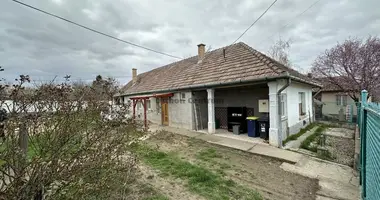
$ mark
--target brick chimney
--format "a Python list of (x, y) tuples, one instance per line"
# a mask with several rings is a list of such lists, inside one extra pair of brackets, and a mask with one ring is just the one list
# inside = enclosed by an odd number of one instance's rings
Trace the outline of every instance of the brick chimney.
[(136, 83), (137, 79), (137, 69), (136, 68), (132, 68), (132, 78), (133, 84)]
[(205, 56), (205, 44), (201, 44), (203, 43), (197, 45), (198, 47), (198, 62), (201, 62)]

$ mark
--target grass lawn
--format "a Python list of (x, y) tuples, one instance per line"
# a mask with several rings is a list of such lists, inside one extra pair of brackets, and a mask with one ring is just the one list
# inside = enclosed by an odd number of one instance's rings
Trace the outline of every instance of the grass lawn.
[[(237, 199), (245, 199), (258, 200), (262, 199), (261, 195), (255, 191), (238, 184), (232, 180), (223, 178), (220, 174), (215, 173), (208, 169), (183, 160), (174, 153), (166, 153), (150, 147), (141, 145), (135, 147), (137, 153), (145, 163), (158, 170), (164, 175), (171, 176), (184, 180), (189, 190), (208, 199), (220, 200)], [(199, 154), (200, 159), (206, 159), (218, 156), (214, 150), (211, 149)]]

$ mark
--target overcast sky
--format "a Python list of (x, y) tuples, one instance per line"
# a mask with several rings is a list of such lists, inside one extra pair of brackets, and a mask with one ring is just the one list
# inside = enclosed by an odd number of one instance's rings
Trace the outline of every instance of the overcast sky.
[[(188, 57), (197, 53), (197, 44), (206, 43), (206, 49), (210, 46), (214, 49), (229, 45), (271, 4), (273, 0), (182, 0), (27, 0), (23, 2), (95, 29), (134, 43), (181, 57)], [(116, 77), (122, 84), (130, 80), (131, 68), (138, 68), (138, 74), (177, 60), (175, 59), (134, 47), (77, 27), (20, 5), (9, 0), (0, 0), (0, 64), (5, 70), (1, 75), (9, 81), (21, 74), (29, 74), (35, 80), (48, 80), (70, 74), (75, 79), (93, 79), (97, 74)], [(308, 70), (318, 54), (349, 37), (364, 37), (380, 34), (380, 0), (322, 0), (300, 17), (294, 18), (312, 4), (315, 0), (278, 0), (268, 13), (239, 40), (262, 52), (267, 52), (269, 48), (279, 37), (292, 40), (290, 54), (292, 62), (304, 71)], [(292, 24), (281, 30), (280, 28), (288, 23)]]

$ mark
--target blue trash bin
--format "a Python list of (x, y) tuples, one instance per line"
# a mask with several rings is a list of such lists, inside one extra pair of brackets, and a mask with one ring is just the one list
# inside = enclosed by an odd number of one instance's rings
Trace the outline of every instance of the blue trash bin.
[(251, 116), (246, 118), (248, 122), (247, 123), (247, 128), (248, 136), (251, 137), (257, 137), (256, 130), (256, 121), (258, 118), (259, 117)]

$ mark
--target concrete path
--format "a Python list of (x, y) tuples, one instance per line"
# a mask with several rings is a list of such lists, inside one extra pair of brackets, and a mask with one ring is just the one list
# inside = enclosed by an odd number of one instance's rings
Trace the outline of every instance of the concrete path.
[(223, 137), (217, 136), (217, 134), (206, 134), (188, 130), (170, 127), (166, 127), (155, 125), (151, 125), (150, 130), (151, 131), (167, 130), (166, 131), (199, 139), (215, 144), (241, 150), (255, 154), (270, 157), (284, 161), (280, 167), (282, 169), (290, 172), (319, 180), (319, 184), (320, 188), (317, 192), (316, 200), (360, 200), (359, 181), (358, 177), (354, 176), (354, 172), (353, 169), (347, 166), (323, 160), (284, 149), (277, 148), (266, 144), (260, 144)]
[(319, 180), (320, 189), (317, 193), (318, 197), (317, 199), (339, 199), (356, 200), (360, 199), (359, 182), (358, 177), (354, 176), (353, 169), (347, 166), (334, 163), (326, 161), (311, 157), (305, 156), (298, 163), (294, 164), (284, 163), (280, 166), (283, 170), (302, 175), (310, 178), (314, 178)]
[(302, 142), (309, 136), (313, 134), (318, 127), (315, 127), (303, 134), (295, 140), (290, 141), (287, 143), (286, 144), (284, 148), (287, 149), (298, 150)]

